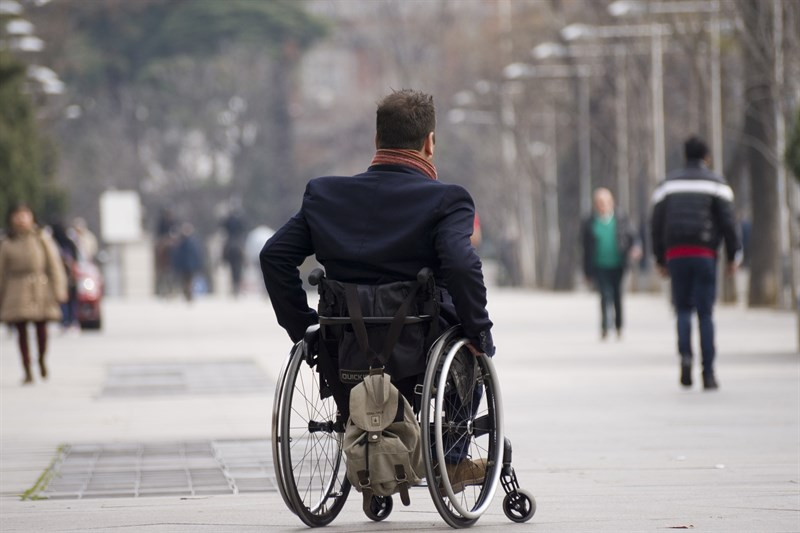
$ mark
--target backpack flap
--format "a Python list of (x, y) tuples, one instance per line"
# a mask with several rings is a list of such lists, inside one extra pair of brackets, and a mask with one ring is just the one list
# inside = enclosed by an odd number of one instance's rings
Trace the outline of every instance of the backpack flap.
[(365, 377), (362, 383), (353, 388), (350, 394), (350, 420), (360, 429), (367, 432), (379, 432), (387, 428), (394, 420), (397, 410), (399, 391), (391, 384), (389, 375), (383, 374), (373, 374)]

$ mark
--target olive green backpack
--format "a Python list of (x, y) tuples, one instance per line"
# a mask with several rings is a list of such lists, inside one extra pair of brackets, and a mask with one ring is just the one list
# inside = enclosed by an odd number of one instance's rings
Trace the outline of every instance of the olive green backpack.
[(343, 447), (346, 457), (347, 477), (356, 490), (363, 493), (365, 510), (370, 503), (372, 496), (389, 496), (399, 492), (404, 505), (409, 505), (408, 487), (418, 484), (423, 474), (420, 427), (411, 407), (406, 399), (390, 381), (390, 377), (379, 370), (372, 372), (350, 392), (350, 415), (345, 430)]

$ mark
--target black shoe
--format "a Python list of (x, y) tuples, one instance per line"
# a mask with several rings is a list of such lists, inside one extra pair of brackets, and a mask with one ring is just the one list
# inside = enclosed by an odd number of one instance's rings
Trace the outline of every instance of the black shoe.
[(707, 374), (703, 373), (703, 385), (705, 390), (718, 390), (718, 384), (715, 377), (714, 373)]
[(681, 367), (680, 383), (685, 387), (692, 387), (692, 379), (691, 372), (692, 368), (691, 363), (682, 362)]

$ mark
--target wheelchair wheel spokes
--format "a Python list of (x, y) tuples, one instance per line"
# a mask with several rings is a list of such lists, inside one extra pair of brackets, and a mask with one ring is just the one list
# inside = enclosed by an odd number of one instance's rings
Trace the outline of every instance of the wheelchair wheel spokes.
[(300, 351), (289, 363), (282, 392), (279, 420), (280, 430), (279, 456), (282, 467), (282, 482), (292, 509), (306, 524), (313, 527), (326, 525), (337, 516), (346, 500), (350, 487), (346, 478), (341, 445), (342, 434), (333, 430), (338, 410), (332, 397), (321, 398), (317, 371), (307, 366)]
[[(471, 526), (488, 507), (499, 484), (503, 447), (501, 403), (499, 389), (490, 359), (480, 357), (476, 366), (474, 385), (466, 388), (463, 382), (457, 385), (456, 372), (463, 372), (464, 363), (469, 364), (476, 359), (463, 348), (465, 340), (459, 339), (458, 330), (449, 330), (445, 342), (435, 344), (431, 351), (423, 389), (422, 410), (423, 443), (429, 490), (439, 513), (450, 526), (458, 528)], [(482, 480), (469, 462), (458, 468), (455, 464), (461, 457), (485, 466), (485, 476)], [(461, 357), (461, 371), (452, 362)]]

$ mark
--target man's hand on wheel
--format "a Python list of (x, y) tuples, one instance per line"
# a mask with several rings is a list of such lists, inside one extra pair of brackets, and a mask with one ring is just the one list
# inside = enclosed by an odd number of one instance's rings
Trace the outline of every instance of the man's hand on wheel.
[(487, 355), (486, 354), (478, 349), (471, 343), (467, 343), (466, 346), (471, 353), (476, 357), (483, 356)]

